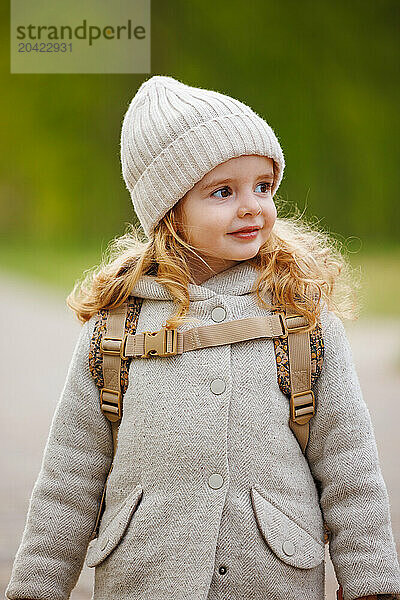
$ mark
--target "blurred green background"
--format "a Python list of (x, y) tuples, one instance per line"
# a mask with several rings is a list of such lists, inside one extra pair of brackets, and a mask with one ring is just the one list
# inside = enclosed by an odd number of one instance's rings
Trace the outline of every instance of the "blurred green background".
[(0, 268), (51, 284), (67, 294), (84, 270), (98, 263), (110, 239), (125, 232), (125, 224), (136, 219), (122, 178), (119, 159), (120, 130), (124, 113), (141, 82), (154, 74), (171, 75), (190, 85), (215, 89), (244, 101), (269, 122), (281, 142), (286, 160), (286, 172), (278, 193), (287, 203), (295, 205), (309, 218), (316, 217), (320, 225), (340, 239), (364, 279), (365, 314), (399, 315), (400, 218), (399, 197), (399, 26), (400, 4), (397, 0), (273, 1), (151, 0), (152, 73), (136, 75), (70, 74), (29, 75), (9, 73), (9, 7), (2, 5), (2, 119), (3, 149), (0, 159)]

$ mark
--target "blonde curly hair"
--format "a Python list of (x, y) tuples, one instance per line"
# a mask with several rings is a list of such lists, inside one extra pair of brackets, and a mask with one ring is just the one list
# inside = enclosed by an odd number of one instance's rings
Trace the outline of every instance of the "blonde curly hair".
[[(259, 272), (255, 286), (257, 302), (260, 306), (273, 310), (284, 310), (289, 305), (308, 319), (310, 331), (316, 326), (323, 303), (340, 318), (357, 319), (360, 307), (356, 292), (360, 285), (353, 269), (342, 252), (342, 243), (320, 228), (305, 221), (295, 208), (297, 215), (277, 218), (270, 235), (251, 262)], [(153, 239), (149, 241), (140, 240), (139, 230), (130, 223), (124, 235), (112, 239), (104, 253), (100, 264), (84, 272), (66, 299), (66, 303), (83, 324), (101, 309), (117, 307), (128, 298), (133, 287), (142, 275), (151, 275), (168, 289), (176, 306), (176, 310), (166, 322), (165, 327), (176, 328), (188, 319), (189, 293), (187, 286), (192, 280), (186, 256), (188, 252), (197, 255), (196, 249), (185, 241), (178, 232), (180, 221), (179, 203), (173, 206), (155, 228)], [(272, 305), (267, 304), (263, 298), (265, 290), (271, 293)], [(274, 201), (283, 202), (278, 197)]]

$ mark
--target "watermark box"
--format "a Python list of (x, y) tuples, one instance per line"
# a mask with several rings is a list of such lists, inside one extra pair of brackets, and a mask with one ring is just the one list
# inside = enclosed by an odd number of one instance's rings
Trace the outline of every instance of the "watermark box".
[(10, 41), (10, 73), (151, 73), (150, 21), (151, 13), (150, 0), (71, 0), (60, 2), (60, 0), (11, 0)]

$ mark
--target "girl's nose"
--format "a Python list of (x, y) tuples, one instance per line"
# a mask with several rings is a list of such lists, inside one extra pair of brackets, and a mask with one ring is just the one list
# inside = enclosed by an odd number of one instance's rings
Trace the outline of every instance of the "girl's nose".
[(257, 215), (261, 213), (262, 209), (257, 199), (253, 195), (247, 194), (244, 198), (240, 203), (240, 206), (238, 212), (238, 216), (243, 216), (247, 214)]

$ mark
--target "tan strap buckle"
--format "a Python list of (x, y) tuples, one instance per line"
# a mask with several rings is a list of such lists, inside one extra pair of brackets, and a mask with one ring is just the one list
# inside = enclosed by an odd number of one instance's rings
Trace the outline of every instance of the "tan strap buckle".
[[(301, 425), (306, 423), (314, 416), (315, 412), (315, 398), (314, 394), (312, 390), (305, 391), (292, 394), (290, 398), (290, 407), (291, 419), (295, 422)], [(306, 397), (306, 400), (303, 398)]]
[[(110, 421), (115, 421), (121, 418), (122, 414), (121, 405), (121, 392), (119, 391), (106, 388), (101, 388), (100, 393), (101, 409)], [(104, 398), (104, 393), (111, 397)]]
[(177, 329), (168, 329), (162, 328), (161, 330), (154, 332), (150, 332), (148, 331), (144, 332), (144, 353), (141, 357), (160, 356), (171, 356), (177, 354)]
[(277, 337), (286, 338), (288, 337), (288, 331), (287, 327), (285, 314), (280, 312), (278, 312), (276, 313), (279, 318), (281, 325), (283, 333)]
[(297, 332), (306, 330), (310, 327), (308, 322), (304, 325), (297, 326), (291, 327), (287, 324), (289, 319), (297, 318), (301, 317), (307, 320), (303, 315), (291, 315), (289, 316), (285, 316), (286, 325), (286, 329), (287, 333), (297, 333)]
[(125, 354), (126, 343), (127, 339), (127, 334), (125, 334), (122, 339), (120, 338), (102, 337), (100, 345), (100, 350), (102, 354), (114, 356), (120, 356), (121, 360), (126, 360), (129, 358)]
[(309, 326), (308, 322), (304, 325), (300, 325), (292, 327), (288, 324), (288, 320), (294, 318), (298, 318), (300, 317), (306, 319), (303, 315), (293, 315), (287, 316), (285, 313), (279, 312), (276, 313), (279, 318), (281, 325), (283, 333), (277, 336), (283, 338), (287, 338), (289, 333), (295, 333), (306, 330)]

